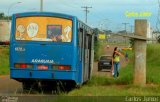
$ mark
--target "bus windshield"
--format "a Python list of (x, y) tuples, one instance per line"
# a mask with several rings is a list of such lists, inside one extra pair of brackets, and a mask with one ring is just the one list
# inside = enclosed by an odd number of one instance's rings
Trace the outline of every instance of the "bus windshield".
[(71, 42), (72, 36), (72, 20), (62, 18), (50, 17), (38, 16), (34, 16), (32, 17), (25, 17), (17, 18), (16, 21), (16, 30), (15, 39), (21, 41), (21, 40), (26, 41), (42, 41), (65, 42)]

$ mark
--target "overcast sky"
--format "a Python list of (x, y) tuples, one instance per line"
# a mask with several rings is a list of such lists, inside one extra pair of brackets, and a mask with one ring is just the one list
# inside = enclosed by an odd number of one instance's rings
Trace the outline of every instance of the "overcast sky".
[[(83, 21), (85, 20), (85, 14), (83, 10), (85, 10), (80, 6), (89, 6), (93, 7), (89, 9), (90, 11), (88, 15), (88, 24), (93, 27), (96, 27), (104, 29), (110, 29), (114, 31), (124, 30), (124, 25), (121, 23), (127, 22), (125, 23), (129, 23), (127, 29), (129, 32), (130, 30), (130, 26), (133, 25), (134, 25), (134, 20), (137, 19), (148, 19), (151, 24), (152, 28), (156, 29), (155, 28), (158, 15), (158, 0), (43, 0), (44, 2), (44, 11), (55, 12), (68, 14), (76, 16)], [(13, 14), (14, 13), (22, 12), (35, 11), (39, 11), (40, 5), (40, 0), (0, 0), (0, 12), (4, 12), (7, 16), (9, 11), (9, 15)], [(126, 17), (125, 14), (127, 11), (130, 12), (150, 12), (151, 14), (151, 16), (147, 17)], [(17, 4), (15, 3), (18, 2), (23, 2), (19, 4)]]

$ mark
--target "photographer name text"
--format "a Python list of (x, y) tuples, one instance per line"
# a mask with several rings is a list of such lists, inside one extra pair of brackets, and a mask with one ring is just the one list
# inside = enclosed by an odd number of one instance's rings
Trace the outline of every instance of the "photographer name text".
[(155, 96), (142, 96), (144, 97), (140, 96), (126, 96), (125, 98), (125, 102), (159, 102), (159, 97)]

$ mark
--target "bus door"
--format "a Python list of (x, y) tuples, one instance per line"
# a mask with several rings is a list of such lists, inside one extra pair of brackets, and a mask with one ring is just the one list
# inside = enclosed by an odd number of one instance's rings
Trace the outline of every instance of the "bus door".
[(90, 58), (89, 53), (89, 44), (88, 46), (89, 42), (89, 37), (85, 32), (85, 36), (84, 47), (84, 70), (83, 71), (84, 81), (88, 80), (89, 66), (89, 56)]
[(88, 76), (89, 80), (91, 76), (91, 72), (92, 68), (91, 70), (92, 66), (92, 36), (90, 35), (88, 35), (88, 42), (89, 56), (89, 65)]
[(82, 76), (84, 82), (88, 80), (90, 78), (91, 74), (91, 68), (92, 66), (91, 67), (92, 58), (91, 60), (92, 55), (91, 57), (92, 42), (92, 37), (89, 33), (88, 35), (87, 32), (84, 28), (83, 25), (81, 29), (80, 27), (79, 36), (79, 47), (83, 49), (80, 49), (80, 59), (82, 59), (82, 72), (83, 70), (82, 74), (83, 78)]

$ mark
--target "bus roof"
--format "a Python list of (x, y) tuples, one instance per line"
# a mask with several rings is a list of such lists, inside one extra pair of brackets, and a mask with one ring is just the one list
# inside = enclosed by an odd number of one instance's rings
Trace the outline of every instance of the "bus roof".
[(58, 16), (56, 17), (69, 18), (76, 18), (76, 16), (66, 14), (53, 12), (22, 12), (24, 13), (19, 13), (13, 14), (13, 16), (18, 17), (32, 16), (56, 16), (54, 17)]

